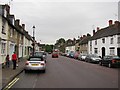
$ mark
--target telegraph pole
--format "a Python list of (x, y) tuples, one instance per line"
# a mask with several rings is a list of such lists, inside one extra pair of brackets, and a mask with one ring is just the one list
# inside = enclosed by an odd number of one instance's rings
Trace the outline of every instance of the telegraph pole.
[(35, 47), (35, 26), (31, 27), (33, 28), (33, 55), (34, 57)]

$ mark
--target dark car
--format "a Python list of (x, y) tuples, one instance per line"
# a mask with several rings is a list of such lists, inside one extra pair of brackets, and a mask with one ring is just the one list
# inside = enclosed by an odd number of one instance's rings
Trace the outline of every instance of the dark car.
[(111, 68), (112, 67), (116, 66), (120, 66), (120, 57), (119, 56), (111, 55), (108, 55), (104, 56), (102, 60), (99, 61), (99, 65), (100, 65), (103, 66), (101, 65), (106, 65)]
[(85, 59), (86, 63), (87, 62), (100, 63), (98, 62), (102, 59), (100, 57), (94, 54), (88, 54)]
[(58, 52), (53, 52), (52, 54), (52, 58), (58, 58), (59, 54), (58, 56)]

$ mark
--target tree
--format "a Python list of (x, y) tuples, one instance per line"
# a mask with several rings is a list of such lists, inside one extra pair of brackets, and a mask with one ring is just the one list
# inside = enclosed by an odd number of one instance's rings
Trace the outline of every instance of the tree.
[(47, 45), (49, 44), (45, 45), (45, 51), (48, 52), (52, 52), (53, 48), (53, 45)]
[(63, 38), (58, 39), (60, 40), (56, 40), (55, 48), (58, 49), (60, 50), (58, 51), (65, 52), (65, 39)]

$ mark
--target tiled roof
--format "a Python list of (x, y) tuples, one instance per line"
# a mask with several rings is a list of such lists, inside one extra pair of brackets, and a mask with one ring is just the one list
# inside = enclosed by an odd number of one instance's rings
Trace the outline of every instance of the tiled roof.
[(117, 27), (115, 24), (111, 26), (98, 30), (92, 37), (91, 40), (99, 39), (99, 38), (111, 36), (116, 35), (120, 35), (120, 21)]

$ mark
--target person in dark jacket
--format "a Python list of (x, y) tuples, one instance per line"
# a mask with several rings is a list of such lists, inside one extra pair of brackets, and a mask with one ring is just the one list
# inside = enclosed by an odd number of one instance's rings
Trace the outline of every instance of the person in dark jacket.
[(13, 70), (17, 69), (16, 68), (17, 56), (17, 55), (14, 51), (14, 54), (12, 56), (13, 66)]
[(10, 62), (9, 57), (9, 55), (7, 55), (6, 58), (6, 67), (9, 67), (10, 65), (9, 60)]

